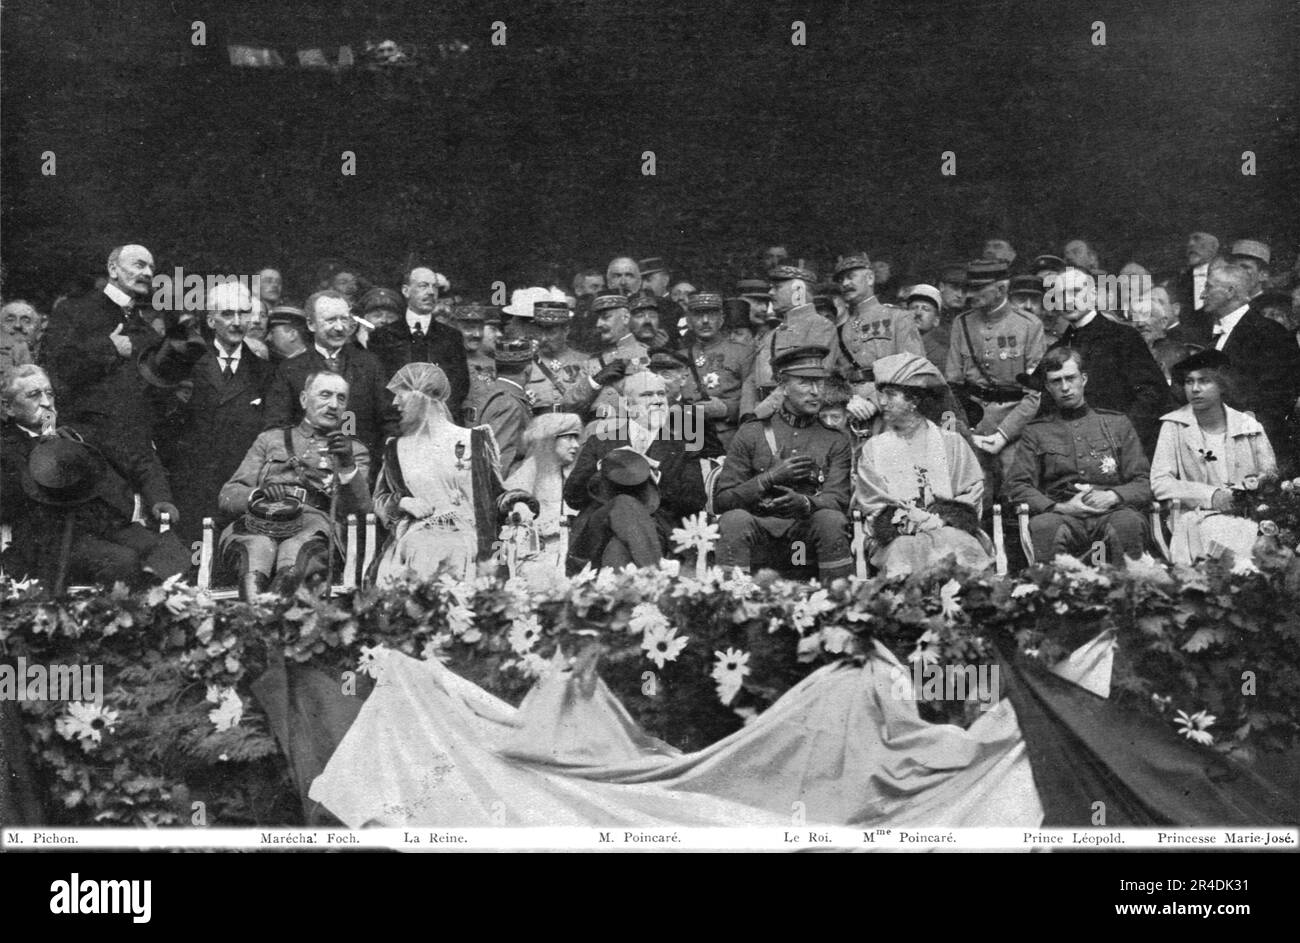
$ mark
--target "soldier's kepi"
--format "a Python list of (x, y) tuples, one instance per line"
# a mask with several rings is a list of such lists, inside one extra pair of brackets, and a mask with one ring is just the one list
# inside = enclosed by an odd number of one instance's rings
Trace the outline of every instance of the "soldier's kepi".
[(835, 330), (832, 368), (849, 386), (853, 394), (847, 406), (850, 415), (859, 420), (869, 420), (879, 412), (872, 367), (877, 359), (899, 353), (909, 353), (925, 357), (925, 346), (914, 316), (908, 309), (881, 303), (875, 295), (875, 277), (869, 257), (862, 253), (841, 258), (835, 267), (835, 278), (849, 307), (849, 315)]

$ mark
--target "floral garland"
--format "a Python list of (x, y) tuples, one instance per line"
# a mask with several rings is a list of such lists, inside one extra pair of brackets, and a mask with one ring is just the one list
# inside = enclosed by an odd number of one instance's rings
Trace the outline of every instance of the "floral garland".
[[(1166, 719), (1173, 733), (1243, 759), (1296, 745), (1300, 734), (1300, 561), (1291, 550), (1266, 540), (1254, 572), (1235, 572), (1215, 562), (1195, 571), (1146, 561), (1124, 569), (1094, 568), (1064, 557), (1007, 579), (946, 564), (907, 578), (836, 581), (830, 588), (703, 569), (690, 576), (670, 561), (654, 568), (584, 574), (539, 586), (487, 577), (466, 583), (441, 580), (321, 600), (304, 591), (286, 598), (264, 595), (254, 604), (217, 602), (176, 581), (137, 595), (123, 590), (54, 602), (30, 584), (0, 583), (5, 599), (0, 652), (46, 663), (103, 664), (111, 675), (102, 704), (23, 703), (35, 759), (62, 821), (149, 825), (190, 824), (200, 812), (226, 825), (294, 821), (299, 814), (284, 762), (250, 688), (273, 653), (341, 677), (374, 675), (377, 661), (388, 649), (442, 662), (506, 700), (517, 703), (552, 660), (599, 661), (599, 673), (645, 730), (689, 750), (734, 732), (819, 665), (846, 660), (862, 663), (880, 643), (906, 663), (937, 667), (989, 664), (997, 638), (1012, 639), (1020, 650), (1050, 666), (1103, 629), (1115, 632), (1118, 643), (1111, 698)], [(970, 703), (920, 703), (929, 720), (963, 723), (973, 715)], [(706, 550), (711, 534), (687, 524), (680, 539)]]

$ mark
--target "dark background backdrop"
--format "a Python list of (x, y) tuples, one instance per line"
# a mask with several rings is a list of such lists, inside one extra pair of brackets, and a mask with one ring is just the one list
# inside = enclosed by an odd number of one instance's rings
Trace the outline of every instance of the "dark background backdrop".
[[(699, 286), (729, 284), (769, 240), (817, 260), (855, 246), (893, 257), (896, 270), (931, 276), (935, 264), (976, 254), (985, 235), (1004, 234), (1025, 254), (1054, 248), (1076, 234), (1091, 240), (1112, 272), (1129, 259), (1171, 272), (1190, 229), (1267, 239), (1289, 267), (1300, 230), (1297, 194), (1300, 4), (1263, 0), (901, 2), (897, 0), (756, 3), (727, 0), (680, 6), (623, 0), (542, 0), (525, 4), (450, 2), (199, 2), (195, 0), (18, 0), (5, 5), (2, 40), (0, 195), (6, 296), (47, 302), (74, 273), (100, 273), (108, 246), (134, 240), (152, 248), (161, 266), (240, 273), (279, 264), (300, 298), (306, 275), (324, 257), (349, 259), (378, 283), (393, 284), (408, 256), (425, 256), (467, 293), (485, 297), (491, 282), (569, 281), (576, 263), (604, 263), (615, 252), (664, 255)], [(298, 69), (293, 50), (385, 39), (413, 45), (430, 65), (394, 77), (356, 69), (337, 74)], [(291, 65), (279, 70), (230, 67), (225, 42), (275, 45)], [(790, 22), (807, 23), (807, 47), (790, 46)], [(957, 152), (957, 177), (940, 176), (940, 153)], [(193, 19), (207, 24), (207, 48), (189, 44)], [(506, 47), (488, 44), (493, 20), (508, 24)], [(440, 59), (436, 43), (467, 42), (466, 53)], [(1240, 174), (1243, 150), (1257, 154), (1258, 176)], [(57, 177), (39, 174), (46, 149), (57, 154)], [(357, 175), (340, 175), (343, 150), (356, 152)], [(1089, 42), (1095, 19), (1106, 22), (1107, 46)], [(657, 155), (657, 176), (640, 174), (645, 149)]]

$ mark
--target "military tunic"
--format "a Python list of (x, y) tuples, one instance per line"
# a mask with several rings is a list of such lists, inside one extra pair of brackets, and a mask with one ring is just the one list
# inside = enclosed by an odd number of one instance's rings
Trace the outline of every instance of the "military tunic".
[(857, 304), (844, 322), (834, 329), (833, 359), (832, 370), (846, 380), (855, 395), (874, 400), (875, 387), (870, 371), (876, 359), (894, 354), (909, 353), (925, 358), (926, 350), (913, 312), (907, 309), (882, 303), (873, 296)]
[(533, 399), (517, 381), (501, 377), (497, 377), (482, 408), (478, 423), (490, 426), (498, 447), (502, 480), (508, 478), (523, 460), (523, 450), (522, 435), (531, 423)]
[[(1025, 427), (1006, 484), (1006, 496), (1011, 502), (1027, 504), (1030, 512), (1029, 531), (1037, 561), (1046, 561), (1061, 553), (1074, 554), (1085, 550), (1089, 543), (1103, 543), (1116, 561), (1122, 556), (1136, 557), (1143, 553), (1150, 534), (1145, 511), (1154, 497), (1149, 482), (1150, 467), (1137, 434), (1129, 418), (1117, 412), (1085, 406), (1034, 420)], [(1079, 515), (1053, 509), (1057, 503), (1067, 503), (1083, 492), (1078, 486), (1114, 492), (1121, 502), (1110, 510), (1099, 514)]]
[[(714, 489), (714, 508), (719, 515), (718, 566), (750, 567), (755, 545), (772, 537), (811, 542), (821, 577), (827, 579), (850, 573), (853, 562), (847, 534), (847, 512), (851, 496), (852, 445), (846, 433), (822, 425), (816, 417), (794, 416), (779, 408), (768, 420), (747, 422), (735, 433)], [(789, 456), (802, 455), (812, 459), (816, 467), (816, 479), (792, 483), (787, 487), (809, 499), (807, 511), (788, 518), (766, 514), (765, 502), (785, 493), (771, 486), (764, 474)], [(778, 452), (774, 455), (768, 441), (769, 430)]]
[(589, 377), (588, 368), (589, 358), (584, 354), (567, 347), (558, 356), (549, 357), (540, 353), (530, 367), (523, 388), (534, 398), (534, 412), (546, 411), (578, 413), (584, 411), (596, 396), (598, 391), (588, 381)]
[(949, 350), (944, 372), (950, 386), (967, 386), (970, 397), (984, 409), (984, 417), (973, 431), (979, 436), (1001, 432), (1009, 444), (1017, 441), (1026, 424), (1038, 413), (1041, 397), (1038, 392), (1025, 390), (1016, 379), (1018, 375), (1033, 373), (1046, 350), (1042, 323), (1036, 318), (1013, 309), (1005, 301), (991, 312), (968, 311), (958, 317), (950, 333)]
[[(294, 566), (303, 548), (312, 540), (330, 538), (330, 495), (316, 487), (311, 472), (320, 468), (322, 455), (327, 446), (330, 432), (318, 431), (304, 420), (289, 430), (290, 451), (286, 446), (284, 428), (262, 431), (252, 444), (240, 465), (221, 489), (217, 503), (223, 513), (237, 518), (222, 534), (219, 548), (223, 554), (234, 545), (241, 545), (247, 554), (249, 570), (268, 576)], [(254, 490), (271, 483), (305, 487), (308, 494), (297, 533), (281, 540), (250, 532), (244, 527), (242, 518)], [(342, 522), (347, 514), (364, 514), (372, 509), (369, 487), (369, 452), (358, 438), (350, 437), (355, 468), (347, 481), (339, 481), (337, 517), (332, 535), (335, 546), (341, 551)]]
[(738, 420), (743, 386), (746, 377), (752, 368), (755, 353), (752, 349), (719, 336), (708, 345), (696, 343), (678, 352), (690, 362), (688, 381), (682, 397), (687, 401), (701, 402), (711, 398), (720, 401), (726, 406), (725, 412), (708, 418), (715, 419), (720, 432), (733, 430)]
[(491, 391), (496, 378), (495, 360), (489, 355), (474, 354), (466, 356), (469, 373), (469, 391), (466, 397), (463, 411), (467, 422), (476, 422), (479, 414)]
[(806, 304), (791, 309), (786, 315), (784, 322), (757, 341), (755, 354), (750, 371), (743, 384), (739, 412), (740, 416), (752, 415), (760, 419), (770, 416), (779, 408), (780, 398), (773, 395), (777, 384), (771, 368), (771, 361), (778, 352), (803, 346), (820, 346), (828, 349), (826, 364), (829, 370), (835, 359), (835, 326), (815, 310), (814, 305)]
[(1006, 498), (1015, 503), (1028, 503), (1031, 515), (1049, 511), (1054, 504), (1068, 502), (1079, 493), (1076, 484), (1088, 484), (1100, 490), (1114, 491), (1126, 506), (1145, 510), (1153, 499), (1149, 479), (1150, 467), (1132, 424), (1124, 414), (1108, 410), (1085, 407), (1033, 420), (1024, 429), (1006, 485)]
[[(648, 349), (636, 339), (634, 335), (627, 333), (612, 348), (604, 350), (586, 361), (586, 372), (592, 378), (606, 366), (617, 360), (626, 361), (628, 375), (646, 370), (649, 360)], [(617, 391), (609, 386), (596, 393), (593, 409), (597, 419), (615, 415), (619, 396)]]

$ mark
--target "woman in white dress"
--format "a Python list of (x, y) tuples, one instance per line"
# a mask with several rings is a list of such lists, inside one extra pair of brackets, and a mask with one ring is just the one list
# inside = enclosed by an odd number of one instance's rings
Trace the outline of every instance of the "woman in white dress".
[(529, 493), (538, 501), (538, 516), (531, 525), (539, 541), (535, 551), (520, 561), (521, 572), (527, 577), (537, 576), (543, 580), (563, 570), (563, 559), (555, 556), (558, 547), (564, 510), (563, 491), (566, 474), (576, 459), (582, 426), (579, 416), (569, 413), (544, 413), (535, 417), (522, 436), (524, 459), (506, 481), (506, 489)]
[(445, 402), (451, 386), (442, 370), (434, 364), (414, 363), (400, 368), (388, 385), (401, 416), (398, 436), (387, 441), (374, 497), (375, 511), (390, 533), (379, 559), (376, 581), (384, 583), (407, 578), (429, 580), (445, 573), (462, 580), (474, 577), (477, 563), (491, 558), (502, 511), (523, 502), (534, 515), (537, 503), (526, 493), (507, 491), (502, 484), (496, 444), (487, 425), (468, 429), (453, 424)]
[(896, 354), (875, 361), (874, 373), (885, 428), (865, 441), (858, 464), (854, 500), (869, 521), (876, 546), (871, 563), (889, 575), (912, 573), (952, 554), (962, 564), (980, 570), (993, 562), (979, 531), (979, 511), (984, 488), (983, 473), (973, 452), (960, 433), (941, 428), (924, 415), (927, 405), (943, 398), (947, 388), (941, 373), (927, 360), (912, 354)]
[(1249, 564), (1259, 527), (1255, 522), (1233, 514), (1233, 492), (1247, 487), (1249, 479), (1276, 475), (1276, 457), (1261, 424), (1249, 415), (1224, 405), (1224, 397), (1229, 391), (1229, 358), (1219, 350), (1206, 349), (1172, 366), (1175, 382), (1183, 385), (1189, 404), (1161, 417), (1162, 425), (1151, 469), (1151, 486), (1156, 499), (1170, 502), (1171, 556), (1176, 564), (1190, 564), (1199, 559), (1231, 551), (1238, 563)]

